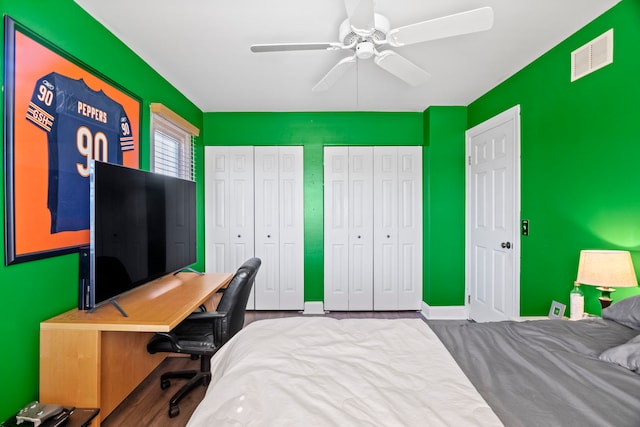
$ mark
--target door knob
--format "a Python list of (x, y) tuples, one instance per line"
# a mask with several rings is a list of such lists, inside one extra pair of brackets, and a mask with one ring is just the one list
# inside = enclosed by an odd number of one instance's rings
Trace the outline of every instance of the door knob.
[(502, 248), (510, 249), (511, 247), (511, 243), (509, 242), (503, 242), (501, 245)]

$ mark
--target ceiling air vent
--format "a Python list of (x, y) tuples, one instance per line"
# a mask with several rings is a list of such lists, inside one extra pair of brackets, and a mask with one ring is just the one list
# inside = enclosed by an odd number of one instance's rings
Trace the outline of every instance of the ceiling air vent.
[(572, 70), (571, 81), (574, 81), (588, 74), (613, 62), (613, 29), (610, 30), (583, 46), (572, 52), (571, 58), (572, 64)]

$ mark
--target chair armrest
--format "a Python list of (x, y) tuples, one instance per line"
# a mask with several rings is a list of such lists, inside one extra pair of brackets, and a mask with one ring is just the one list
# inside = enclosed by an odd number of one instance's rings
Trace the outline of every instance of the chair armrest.
[(205, 313), (198, 312), (190, 314), (185, 320), (191, 321), (204, 322), (210, 322), (214, 319), (223, 318), (227, 316), (227, 312), (219, 312), (216, 311), (212, 312), (203, 312)]
[(157, 350), (153, 347), (158, 343), (166, 342), (170, 345), (174, 352), (182, 352), (183, 348), (179, 341), (178, 337), (172, 332), (156, 332), (147, 347), (148, 351), (153, 354), (158, 351), (167, 351), (165, 350)]

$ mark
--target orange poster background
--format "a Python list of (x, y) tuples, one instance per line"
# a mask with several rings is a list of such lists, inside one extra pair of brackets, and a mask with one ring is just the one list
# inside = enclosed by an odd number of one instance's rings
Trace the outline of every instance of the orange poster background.
[(45, 131), (35, 126), (25, 118), (28, 106), (37, 80), (50, 72), (55, 72), (74, 79), (82, 78), (92, 90), (103, 90), (105, 94), (122, 105), (130, 121), (134, 138), (135, 149), (124, 153), (123, 158), (124, 165), (137, 168), (139, 164), (139, 137), (140, 103), (136, 100), (77, 65), (16, 30), (15, 45), (15, 87), (13, 159), (14, 171), (14, 202), (15, 256), (73, 247), (89, 244), (89, 230), (60, 232), (52, 234), (50, 230), (51, 218), (47, 205), (49, 167), (48, 158), (47, 135)]

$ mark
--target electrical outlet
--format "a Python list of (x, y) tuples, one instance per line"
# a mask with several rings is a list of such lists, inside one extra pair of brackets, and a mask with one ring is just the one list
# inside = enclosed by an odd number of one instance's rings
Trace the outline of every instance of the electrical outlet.
[(529, 234), (529, 220), (524, 219), (521, 223), (521, 234), (524, 236), (528, 236)]

